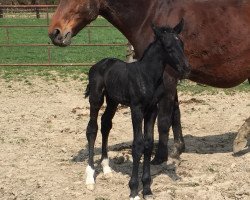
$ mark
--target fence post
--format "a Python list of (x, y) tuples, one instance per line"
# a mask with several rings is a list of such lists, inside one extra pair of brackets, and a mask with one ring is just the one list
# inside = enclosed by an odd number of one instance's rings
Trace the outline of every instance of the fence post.
[(48, 46), (48, 64), (51, 64), (51, 48), (52, 47)]
[[(3, 12), (3, 10), (0, 6), (0, 18), (3, 18), (4, 17)], [(1, 7), (1, 2), (0, 5)]]
[[(39, 19), (40, 17), (39, 7), (38, 9), (36, 6), (35, 10), (36, 14), (36, 18)], [(32, 0), (31, 3), (31, 4), (35, 5), (39, 5), (39, 0)]]
[(6, 32), (7, 40), (7, 44), (9, 44), (10, 43), (9, 30), (10, 29), (6, 28)]
[(127, 50), (126, 61), (129, 63), (136, 61), (134, 58), (135, 52), (134, 51), (134, 47), (128, 42), (127, 46)]

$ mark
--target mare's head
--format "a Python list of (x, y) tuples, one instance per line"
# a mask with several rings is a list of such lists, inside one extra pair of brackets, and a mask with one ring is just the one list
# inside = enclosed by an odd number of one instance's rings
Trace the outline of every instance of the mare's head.
[(74, 36), (82, 29), (88, 24), (92, 21), (96, 19), (99, 13), (100, 5), (100, 0), (60, 0), (60, 2), (53, 16), (49, 29), (49, 36), (51, 39), (54, 45), (61, 46), (68, 46), (71, 42), (71, 38)]
[(160, 40), (163, 46), (164, 52), (165, 50), (164, 54), (168, 64), (180, 73), (181, 77), (187, 77), (190, 72), (190, 67), (187, 59), (184, 53), (184, 44), (179, 35), (181, 32), (183, 28), (184, 24), (184, 20), (182, 19), (174, 28), (168, 27), (157, 27), (153, 25), (152, 26), (156, 39), (156, 40)]

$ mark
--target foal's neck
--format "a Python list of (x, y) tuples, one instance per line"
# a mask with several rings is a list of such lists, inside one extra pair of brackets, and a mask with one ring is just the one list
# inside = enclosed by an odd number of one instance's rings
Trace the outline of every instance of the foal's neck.
[(144, 63), (140, 66), (142, 66), (144, 71), (146, 72), (151, 76), (155, 76), (156, 79), (162, 76), (164, 70), (167, 63), (165, 62), (168, 61), (164, 58), (166, 58), (164, 48), (161, 42), (162, 41), (156, 40), (154, 42), (149, 45), (149, 46), (145, 51), (142, 57), (139, 62)]

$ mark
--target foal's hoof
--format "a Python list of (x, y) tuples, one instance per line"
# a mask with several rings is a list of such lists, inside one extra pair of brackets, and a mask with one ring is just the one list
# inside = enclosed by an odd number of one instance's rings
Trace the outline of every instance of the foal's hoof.
[(95, 188), (95, 184), (87, 184), (86, 186), (88, 190), (93, 191)]
[(104, 173), (104, 177), (107, 179), (109, 179), (113, 177), (113, 174), (111, 170), (110, 172), (106, 172)]
[(154, 198), (154, 196), (152, 195), (145, 195), (144, 198), (146, 200), (153, 200)]
[(134, 197), (135, 198), (131, 197), (130, 196), (130, 200), (140, 200), (140, 197), (138, 196)]

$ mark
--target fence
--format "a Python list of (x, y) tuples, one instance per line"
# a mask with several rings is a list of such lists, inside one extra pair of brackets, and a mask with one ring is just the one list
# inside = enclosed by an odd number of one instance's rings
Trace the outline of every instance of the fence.
[[(47, 63), (11, 63), (13, 64), (5, 63), (0, 63), (0, 66), (90, 66), (94, 63), (86, 63), (88, 62), (80, 63), (53, 63), (51, 57), (51, 49), (56, 47), (50, 43), (49, 38), (47, 44), (39, 44), (35, 43), (25, 44), (20, 43), (18, 44), (11, 44), (10, 42), (11, 38), (9, 32), (11, 29), (15, 29), (19, 28), (23, 29), (32, 28), (32, 29), (39, 28), (48, 28), (50, 17), (56, 6), (52, 5), (30, 5), (26, 6), (22, 5), (17, 6), (13, 5), (0, 5), (0, 14), (2, 18), (12, 16), (16, 16), (16, 14), (24, 12), (25, 14), (30, 13), (35, 14), (36, 18), (40, 18), (41, 17), (46, 18), (46, 25), (0, 25), (0, 29), (4, 29), (6, 38), (5, 44), (0, 44), (0, 47), (4, 48), (8, 48), (37, 47), (37, 48), (42, 47), (47, 48)], [(92, 35), (90, 30), (96, 28), (111, 28), (111, 25), (87, 25), (88, 35), (88, 42), (84, 44), (73, 44), (70, 46), (77, 47), (91, 47), (95, 46), (100, 47), (123, 47), (128, 46), (128, 43), (92, 43), (91, 39)], [(127, 51), (129, 51), (129, 47)], [(128, 53), (131, 54), (131, 52)]]

